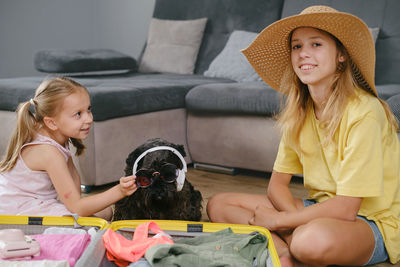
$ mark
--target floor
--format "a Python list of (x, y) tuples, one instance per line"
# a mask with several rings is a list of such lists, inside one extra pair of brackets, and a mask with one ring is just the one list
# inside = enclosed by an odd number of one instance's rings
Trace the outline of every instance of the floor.
[[(218, 192), (239, 192), (244, 193), (265, 194), (268, 183), (269, 174), (267, 173), (253, 172), (241, 170), (237, 175), (224, 174), (199, 170), (193, 168), (189, 168), (187, 178), (202, 194), (204, 200), (203, 203), (203, 212), (202, 221), (209, 221), (205, 208), (209, 198), (214, 194)], [(295, 178), (291, 190), (294, 196), (302, 198), (307, 196), (307, 193), (301, 185), (301, 180)]]
[[(205, 208), (209, 198), (214, 194), (218, 192), (236, 192), (249, 193), (262, 194), (266, 193), (266, 189), (268, 184), (269, 173), (264, 173), (241, 170), (235, 175), (219, 173), (195, 169), (190, 167), (186, 176), (188, 180), (192, 183), (195, 188), (201, 192), (204, 200), (203, 205), (203, 210), (202, 221), (209, 221)], [(302, 198), (307, 196), (307, 191), (302, 187), (301, 178), (294, 177), (292, 181), (290, 188), (294, 196)], [(389, 263), (384, 263), (382, 264), (372, 265), (375, 267), (400, 267), (400, 263), (393, 265)], [(98, 190), (104, 190), (104, 186), (92, 191), (94, 193)]]

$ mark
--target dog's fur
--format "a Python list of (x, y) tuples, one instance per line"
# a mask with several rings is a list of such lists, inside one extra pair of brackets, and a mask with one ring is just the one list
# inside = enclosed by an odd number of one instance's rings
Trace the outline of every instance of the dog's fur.
[[(160, 179), (155, 179), (152, 185), (146, 188), (139, 188), (131, 196), (123, 198), (115, 204), (115, 208), (113, 220), (154, 219), (200, 221), (202, 214), (202, 196), (200, 192), (193, 187), (186, 177), (182, 190), (178, 192), (176, 188), (176, 182), (172, 183), (166, 183)], [(147, 154), (138, 164), (137, 171), (141, 168), (153, 169), (159, 171), (162, 164), (167, 163), (175, 164), (178, 168), (182, 169), (183, 167), (179, 158), (169, 150), (159, 150)], [(125, 175), (127, 176), (132, 175), (134, 162), (144, 152), (152, 147), (163, 146), (169, 146), (178, 150), (183, 157), (186, 155), (183, 145), (177, 145), (159, 138), (154, 139), (150, 139), (130, 153), (126, 160)]]

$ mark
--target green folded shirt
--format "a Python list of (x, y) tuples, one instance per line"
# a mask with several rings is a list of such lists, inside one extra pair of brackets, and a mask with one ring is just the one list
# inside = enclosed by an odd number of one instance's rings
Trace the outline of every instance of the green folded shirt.
[(267, 262), (272, 262), (269, 260), (268, 241), (264, 235), (258, 233), (246, 235), (233, 233), (232, 228), (227, 228), (218, 232), (192, 238), (183, 238), (176, 241), (175, 244), (162, 244), (153, 246), (146, 251), (145, 258), (154, 266), (236, 266), (240, 267), (247, 266), (267, 266)]

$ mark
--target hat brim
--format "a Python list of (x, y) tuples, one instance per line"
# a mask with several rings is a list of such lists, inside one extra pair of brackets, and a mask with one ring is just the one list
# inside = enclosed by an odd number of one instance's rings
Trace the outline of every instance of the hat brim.
[(340, 12), (323, 12), (319, 13), (302, 14), (289, 17), (277, 21), (265, 28), (247, 48), (242, 51), (250, 63), (263, 80), (274, 89), (279, 91), (281, 80), (285, 70), (290, 62), (289, 34), (295, 29), (301, 27), (314, 27), (326, 31), (339, 39), (347, 50), (353, 62), (356, 64), (364, 78), (376, 95), (376, 91), (374, 82), (375, 68), (375, 47), (373, 38), (366, 24), (360, 19), (352, 14)]

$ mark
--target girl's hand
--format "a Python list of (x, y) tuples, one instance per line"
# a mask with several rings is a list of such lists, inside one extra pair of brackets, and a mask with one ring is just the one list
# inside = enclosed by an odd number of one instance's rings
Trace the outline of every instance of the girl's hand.
[(255, 225), (264, 227), (271, 231), (274, 231), (279, 230), (279, 220), (283, 213), (278, 211), (273, 208), (269, 208), (265, 206), (257, 206), (255, 210), (254, 215), (249, 221), (250, 226), (251, 225)]
[(137, 186), (135, 182), (136, 178), (133, 174), (132, 176), (128, 176), (120, 178), (120, 189), (123, 195), (125, 196), (129, 196), (134, 193), (137, 189)]

